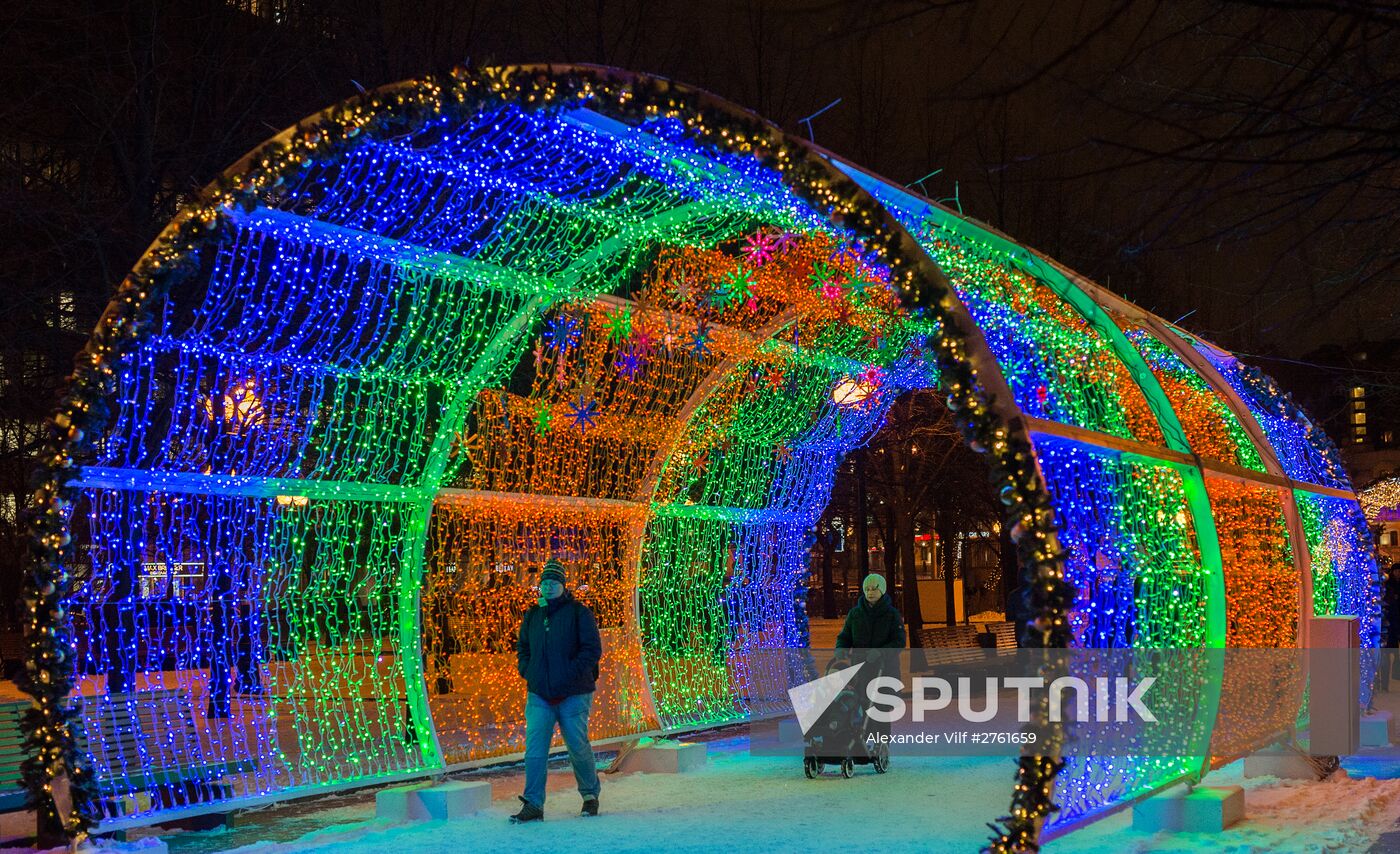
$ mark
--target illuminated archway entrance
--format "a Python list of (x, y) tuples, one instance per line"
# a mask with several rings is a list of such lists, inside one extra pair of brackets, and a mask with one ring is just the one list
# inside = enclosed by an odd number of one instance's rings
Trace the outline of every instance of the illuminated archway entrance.
[[(535, 567), (554, 554), (574, 567), (574, 586), (599, 615), (607, 644), (594, 733), (600, 737), (744, 719), (761, 675), (734, 666), (744, 649), (802, 645), (803, 536), (821, 511), (840, 455), (866, 437), (899, 391), (937, 383), (974, 449), (987, 454), (1036, 615), (1022, 641), (1031, 646), (1293, 646), (1302, 614), (1358, 613), (1375, 645), (1374, 563), (1333, 448), (1260, 374), (981, 226), (821, 153), (728, 104), (666, 81), (596, 69), (511, 68), (391, 86), (326, 111), (254, 151), (176, 219), (123, 283), (78, 364), (36, 499), (33, 623), (37, 787), (51, 813), (50, 781), (75, 782), (76, 831), (92, 818), (111, 828), (168, 814), (413, 775), (518, 751), (522, 728), (509, 641)], [(1062, 823), (1081, 820), (1204, 766), (1204, 757), (1117, 766), (1112, 787), (1084, 760), (1061, 776)], [(1024, 759), (1001, 845), (1024, 844), (1040, 834), (1058, 762), (1050, 756)], [(1244, 523), (1263, 533), (1263, 552), (1231, 534)], [(853, 381), (868, 390), (857, 404), (832, 390)], [(95, 778), (69, 776), (86, 756)]]

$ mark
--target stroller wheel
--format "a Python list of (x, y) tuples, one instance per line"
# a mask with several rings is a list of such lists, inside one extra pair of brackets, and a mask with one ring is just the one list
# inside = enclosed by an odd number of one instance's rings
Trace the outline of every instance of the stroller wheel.
[(872, 759), (872, 764), (876, 772), (880, 774), (884, 774), (888, 771), (890, 758), (888, 748), (883, 745), (878, 745)]
[(809, 779), (814, 779), (820, 774), (820, 767), (816, 757), (804, 757), (803, 768), (805, 776)]
[(854, 763), (851, 758), (848, 757), (843, 759), (840, 766), (841, 773), (844, 778), (851, 778), (854, 773)]

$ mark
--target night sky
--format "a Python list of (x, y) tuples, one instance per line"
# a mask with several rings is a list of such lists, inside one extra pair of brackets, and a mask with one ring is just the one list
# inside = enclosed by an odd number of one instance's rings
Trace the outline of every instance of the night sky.
[(1254, 354), (1299, 356), (1321, 345), (1396, 336), (1397, 157), (1400, 153), (1400, 15), (1357, 5), (1298, 2), (908, 2), (635, 0), (474, 2), (236, 0), (229, 3), (134, 3), (117, 12), (92, 4), (15, 4), (1, 21), (8, 46), (0, 70), (14, 95), (0, 124), (19, 143), (75, 150), (110, 187), (95, 199), (56, 202), (53, 210), (3, 196), (5, 215), (21, 217), (0, 257), (40, 279), (73, 279), (98, 305), (181, 199), (279, 128), (367, 87), (450, 67), (453, 63), (588, 62), (659, 74), (706, 88), (805, 136), (800, 119), (841, 100), (811, 123), (816, 143), (900, 183), (915, 186), (1031, 245), (1146, 307), (1228, 347)]

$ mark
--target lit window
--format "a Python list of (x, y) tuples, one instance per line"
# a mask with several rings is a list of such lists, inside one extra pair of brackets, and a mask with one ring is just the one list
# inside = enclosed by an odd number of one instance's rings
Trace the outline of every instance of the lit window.
[(1353, 413), (1352, 419), (1352, 423), (1359, 425), (1363, 425), (1366, 424), (1366, 413), (1364, 412), (1359, 412)]
[(1351, 388), (1351, 397), (1354, 399), (1358, 399), (1364, 397), (1365, 393), (1365, 388), (1361, 386), (1356, 386)]
[(61, 291), (58, 296), (58, 327), (64, 330), (71, 331), (77, 331), (76, 312), (76, 294), (71, 291)]

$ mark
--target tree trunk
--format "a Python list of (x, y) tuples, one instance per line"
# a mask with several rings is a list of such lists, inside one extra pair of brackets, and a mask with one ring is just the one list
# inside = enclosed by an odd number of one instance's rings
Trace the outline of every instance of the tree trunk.
[(886, 513), (882, 528), (883, 550), (885, 565), (885, 575), (890, 593), (894, 593), (895, 585), (901, 565), (902, 554), (899, 535), (898, 522), (899, 511), (891, 507)]
[(1011, 540), (1009, 534), (1009, 527), (1003, 524), (1000, 531), (1001, 598), (1006, 621), (1014, 621), (1017, 610), (1012, 600), (1020, 587), (1019, 564), (1016, 546)]
[(909, 646), (913, 648), (922, 646), (921, 633), (924, 621), (918, 593), (917, 574), (914, 557), (914, 514), (912, 509), (904, 509), (897, 514), (898, 532), (897, 539), (903, 573), (903, 595), (904, 617), (908, 634)]
[(856, 502), (857, 566), (861, 583), (869, 573), (868, 501), (866, 491), (865, 460), (863, 453), (857, 453), (855, 463), (857, 477)]
[(957, 559), (956, 533), (949, 524), (943, 523), (938, 527), (941, 544), (941, 560), (944, 572), (945, 604), (945, 621), (948, 626), (957, 624), (956, 613), (955, 578), (958, 560)]
[(837, 538), (830, 530), (828, 525), (828, 529), (822, 536), (823, 549), (822, 568), (823, 597), (822, 606), (824, 619), (836, 619), (837, 613), (834, 586), (833, 557), (833, 551)]

